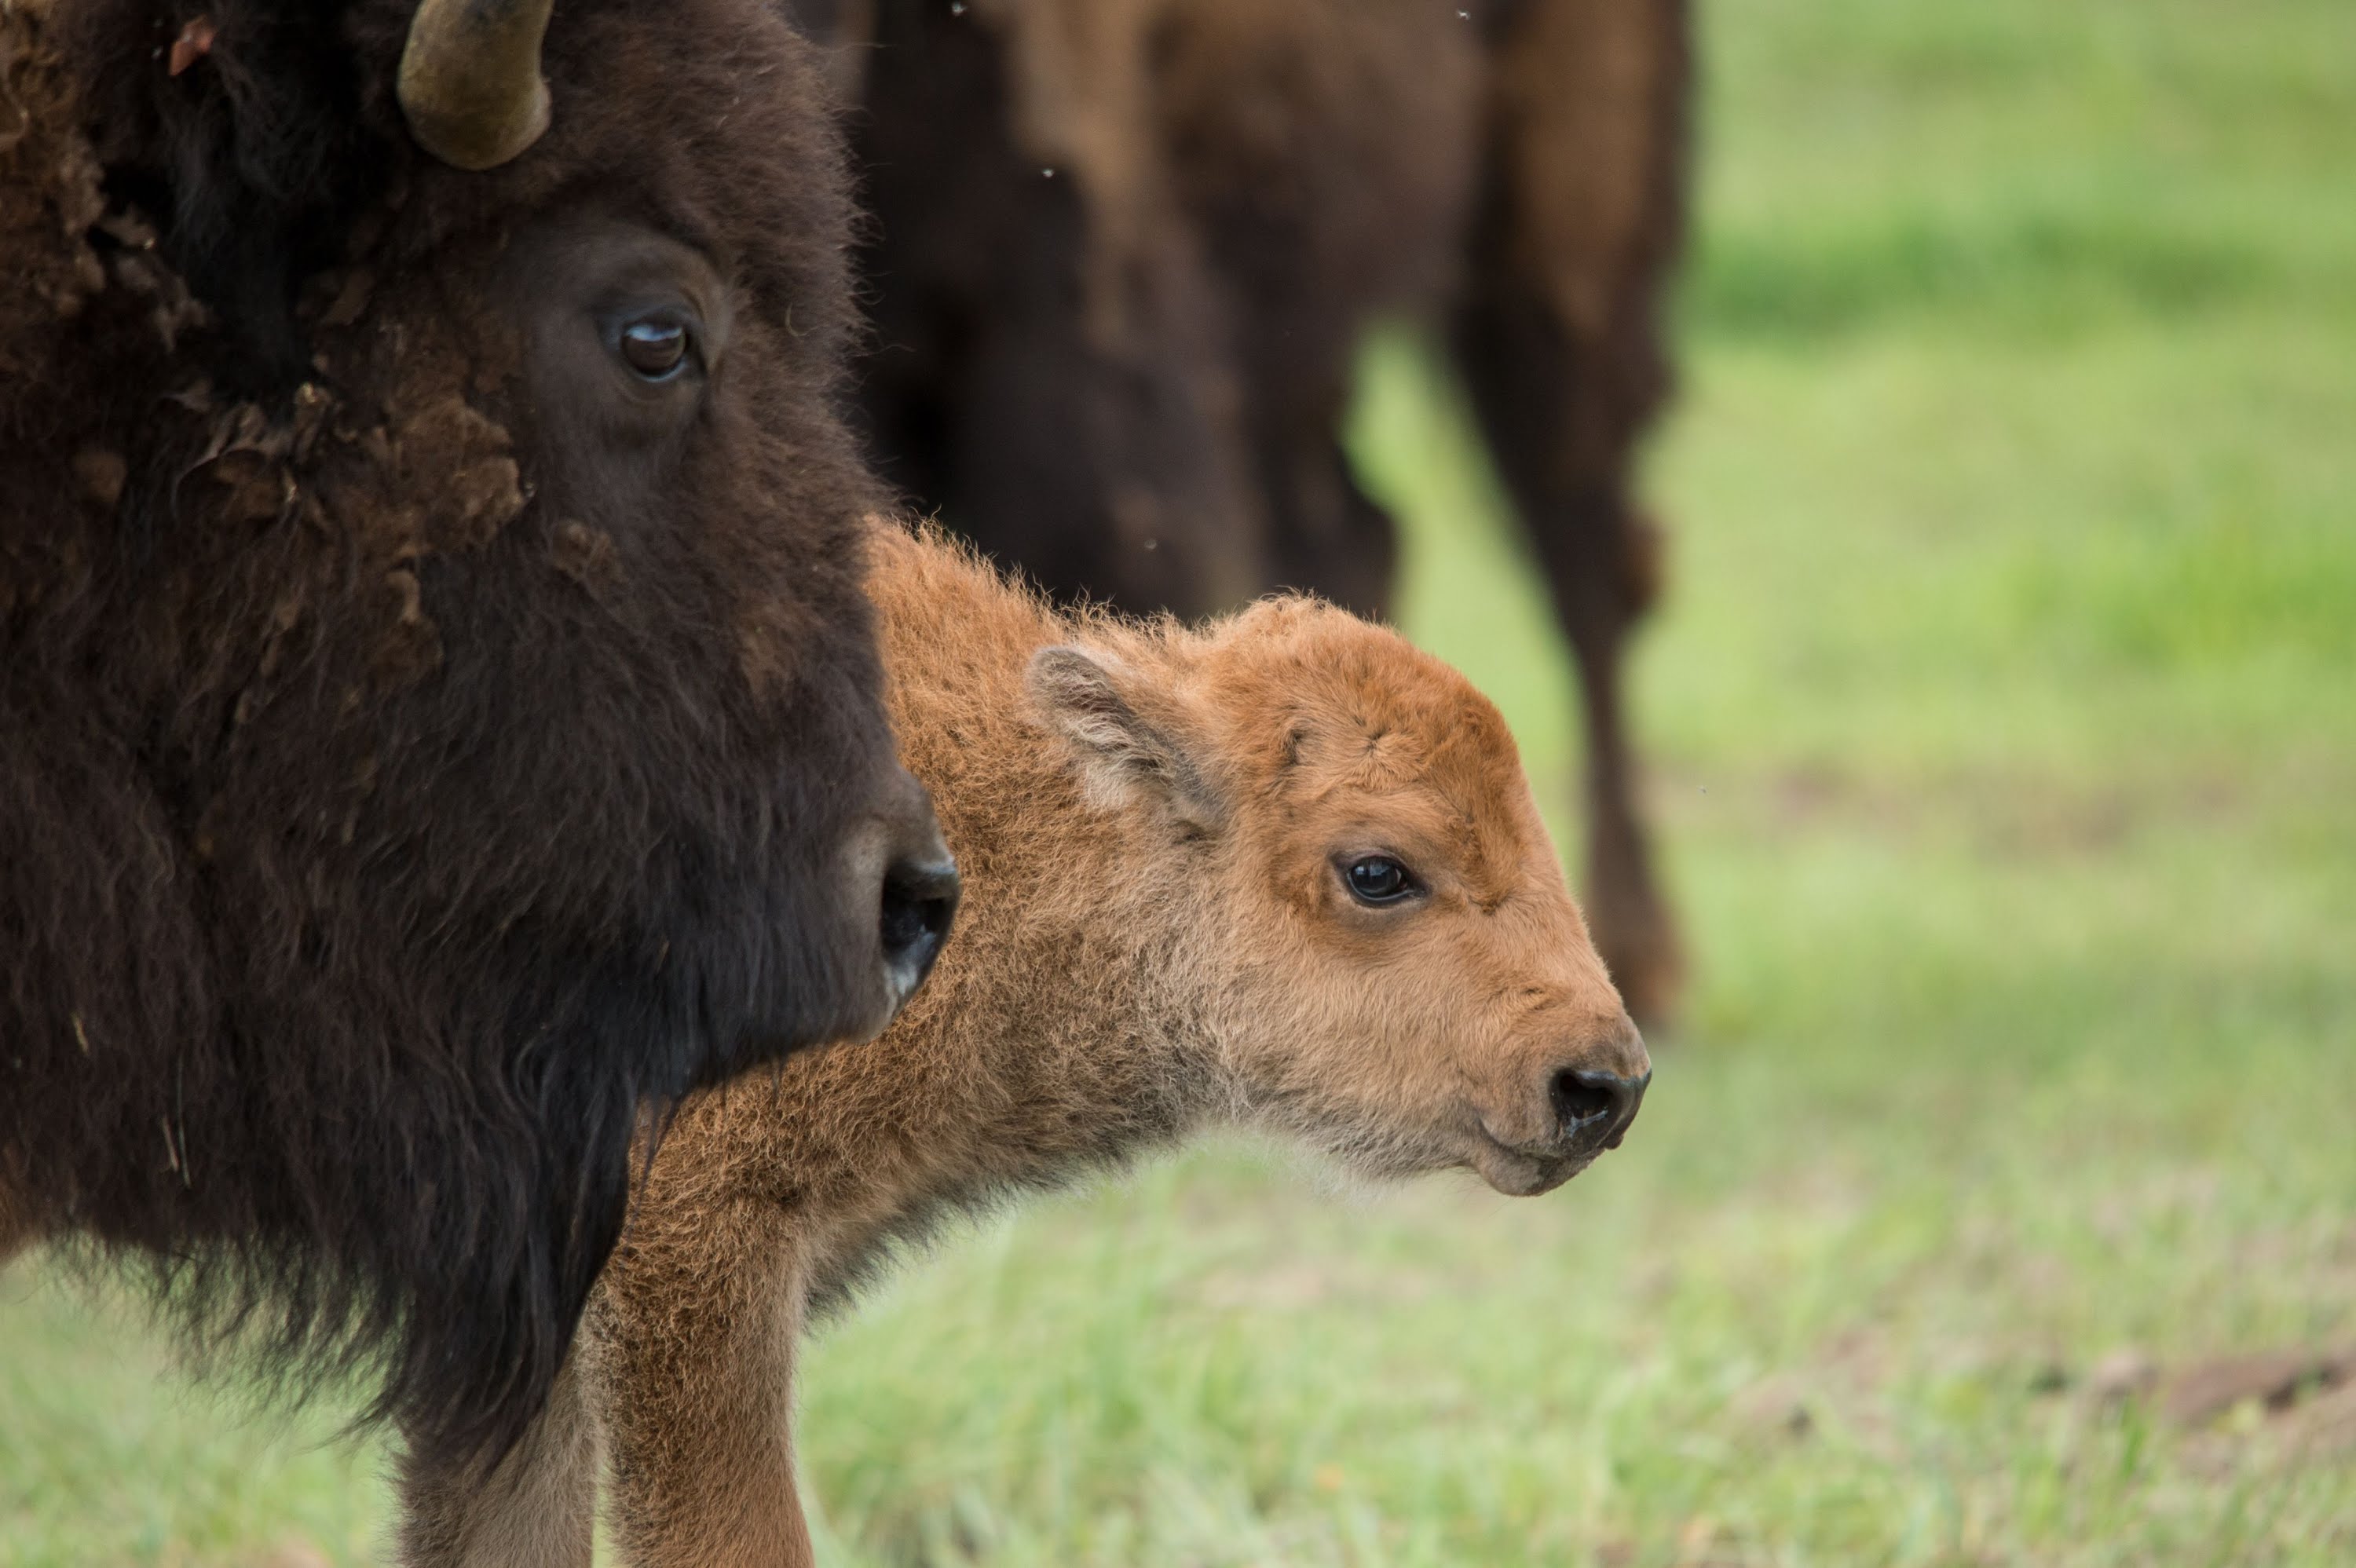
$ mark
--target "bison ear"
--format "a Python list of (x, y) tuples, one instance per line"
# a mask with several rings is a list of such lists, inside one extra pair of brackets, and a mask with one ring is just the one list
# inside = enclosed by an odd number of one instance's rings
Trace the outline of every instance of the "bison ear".
[(1181, 821), (1200, 831), (1216, 827), (1224, 816), (1220, 795), (1197, 757), (1198, 741), (1184, 733), (1181, 699), (1173, 693), (1157, 689), (1108, 653), (1059, 645), (1038, 650), (1029, 664), (1027, 683), (1032, 698), (1050, 726), (1073, 744), (1089, 795), (1101, 805), (1130, 798), (1145, 798), (1169, 808)]

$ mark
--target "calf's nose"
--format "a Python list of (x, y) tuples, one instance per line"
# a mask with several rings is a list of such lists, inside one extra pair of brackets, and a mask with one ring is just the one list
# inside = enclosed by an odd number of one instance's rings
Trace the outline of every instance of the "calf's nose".
[(1619, 1147), (1635, 1116), (1652, 1076), (1649, 1063), (1640, 1076), (1631, 1078), (1607, 1070), (1569, 1067), (1557, 1072), (1549, 1083), (1549, 1093), (1561, 1136), (1578, 1153), (1590, 1154)]

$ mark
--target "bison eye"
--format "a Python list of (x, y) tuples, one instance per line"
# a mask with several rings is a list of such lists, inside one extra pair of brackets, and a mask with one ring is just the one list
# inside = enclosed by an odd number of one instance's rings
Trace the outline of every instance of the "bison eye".
[(1351, 893), (1362, 903), (1375, 907), (1398, 902), (1417, 891), (1418, 885), (1409, 870), (1399, 861), (1388, 856), (1363, 856), (1348, 863), (1342, 873)]
[(621, 327), (617, 351), (633, 372), (648, 381), (661, 382), (674, 379), (687, 363), (691, 336), (684, 324), (656, 317), (633, 321)]

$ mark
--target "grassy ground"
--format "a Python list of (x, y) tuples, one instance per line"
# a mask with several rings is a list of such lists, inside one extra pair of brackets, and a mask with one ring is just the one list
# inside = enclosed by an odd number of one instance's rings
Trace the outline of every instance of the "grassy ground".
[[(1337, 1200), (1258, 1151), (1226, 1147), (959, 1240), (828, 1335), (809, 1361), (803, 1442), (829, 1561), (834, 1564), (2334, 1563), (2356, 1561), (2356, 1447), (2331, 1453), (2315, 1403), (2188, 1427), (2101, 1394), (2141, 1355), (2171, 1371), (2237, 1349), (2356, 1343), (2356, 12), (2340, 0), (1719, 0), (1710, 9), (1704, 240), (1687, 292), (1687, 390), (1652, 485), (1677, 528), (1676, 590), (1637, 671), (1653, 792), (1698, 966), (1690, 1018), (1629, 1146), (1554, 1198), (1516, 1204), (1447, 1181)], [(22, 1268), (0, 1283), (0, 1563), (261, 1563), (365, 1555), (384, 1516), (374, 1451), (317, 1446), (327, 1415), (280, 1438), (176, 1382), (136, 1321)], [(1369, 473), (1413, 517), (1411, 630), (1472, 671), (1514, 714), (1542, 787), (1567, 801), (1572, 756), (1563, 670), (1452, 408), (1406, 336), (1371, 350), (1356, 441)]]

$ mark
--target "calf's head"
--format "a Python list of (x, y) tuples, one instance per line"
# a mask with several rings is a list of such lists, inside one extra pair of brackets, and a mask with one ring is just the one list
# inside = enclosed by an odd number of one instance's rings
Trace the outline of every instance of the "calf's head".
[(1113, 634), (1104, 644), (1043, 649), (1030, 667), (1033, 699), (1074, 750), (1085, 788), (1100, 808), (1121, 814), (1135, 864), (1119, 869), (1137, 918), (1178, 933), (1180, 1008), (1201, 1019), (1216, 1069), (1249, 1119), (1295, 1134), (1375, 1176), (1466, 1166), (1508, 1195), (1547, 1191), (1622, 1140), (1651, 1076), (1647, 1053), (1593, 947), (1537, 811), (1503, 718), (1460, 676), (1389, 632), (1310, 600), (1269, 600), (1197, 639)]

